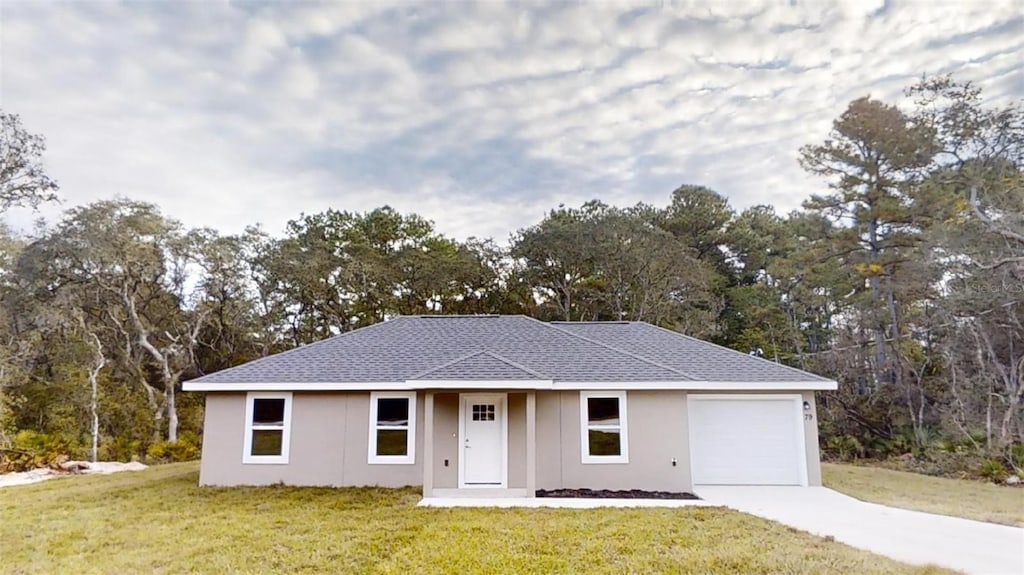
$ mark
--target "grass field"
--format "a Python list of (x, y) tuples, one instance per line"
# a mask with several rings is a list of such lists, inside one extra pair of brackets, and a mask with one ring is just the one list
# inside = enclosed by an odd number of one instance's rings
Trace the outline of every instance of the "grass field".
[(197, 465), (189, 462), (106, 476), (74, 477), (0, 490), (0, 572), (11, 573), (390, 573), (407, 575), (431, 573), (943, 573), (938, 568), (916, 568), (803, 533), (772, 522), (720, 508), (572, 510), (562, 509), (431, 509), (414, 507), (419, 498), (417, 490), (285, 488), (197, 488)]
[(874, 467), (822, 463), (823, 482), (826, 486), (865, 501), (879, 503), (896, 507), (1016, 526), (1024, 526), (1024, 488), (1000, 486), (974, 481), (934, 477)]

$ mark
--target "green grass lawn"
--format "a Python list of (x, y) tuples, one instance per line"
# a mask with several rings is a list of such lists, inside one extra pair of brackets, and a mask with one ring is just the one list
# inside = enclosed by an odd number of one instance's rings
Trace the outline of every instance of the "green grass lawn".
[(943, 478), (873, 467), (822, 463), (823, 482), (826, 486), (865, 501), (879, 503), (896, 507), (1010, 525), (1024, 526), (1024, 488), (993, 485), (976, 481)]
[(196, 463), (159, 466), (143, 472), (56, 479), (41, 484), (0, 489), (0, 573), (393, 573), (405, 575), (438, 573), (945, 573), (937, 568), (915, 568), (754, 517), (719, 508), (566, 510), (560, 509), (417, 509), (418, 490), (295, 488), (198, 488)]

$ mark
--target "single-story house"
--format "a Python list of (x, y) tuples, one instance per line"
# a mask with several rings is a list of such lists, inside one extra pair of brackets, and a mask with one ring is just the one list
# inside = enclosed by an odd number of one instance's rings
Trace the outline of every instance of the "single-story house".
[(834, 381), (641, 322), (543, 322), (523, 316), (437, 316), (403, 316), (185, 382), (183, 390), (207, 392), (200, 479), (203, 485), (258, 485), (391, 486), (422, 485), (425, 496), (532, 496), (540, 489), (631, 489), (684, 492), (702, 484), (821, 485), (814, 391), (836, 389)]

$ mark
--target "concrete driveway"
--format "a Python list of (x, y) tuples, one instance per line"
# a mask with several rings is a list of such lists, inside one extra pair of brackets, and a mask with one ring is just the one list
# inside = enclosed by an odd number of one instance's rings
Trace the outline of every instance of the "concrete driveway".
[(823, 487), (729, 486), (698, 486), (693, 491), (708, 502), (773, 520), (821, 536), (831, 536), (838, 541), (901, 561), (914, 564), (933, 564), (973, 574), (1024, 574), (1024, 529), (895, 508), (864, 502)]

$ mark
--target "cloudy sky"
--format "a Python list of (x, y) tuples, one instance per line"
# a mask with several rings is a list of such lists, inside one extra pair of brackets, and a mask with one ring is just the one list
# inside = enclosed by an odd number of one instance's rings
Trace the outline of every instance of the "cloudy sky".
[[(47, 167), (62, 186), (63, 208), (119, 194), (154, 202), (182, 222), (235, 232), (256, 221), (277, 232), (289, 218), (329, 208), (363, 211), (385, 204), (432, 218), (443, 233), (462, 238), (472, 235), (506, 238), (510, 231), (535, 222), (559, 203), (574, 205), (595, 197), (614, 204), (665, 203), (674, 188), (683, 183), (706, 185), (727, 195), (737, 208), (765, 202), (788, 211), (825, 184), (803, 174), (796, 162), (798, 146), (823, 140), (831, 122), (851, 99), (868, 94), (893, 101), (922, 73), (951, 73), (980, 82), (995, 100), (1024, 97), (1024, 11), (1020, 0), (832, 1), (549, 4), (431, 3), (70, 2), (0, 1), (0, 105), (48, 140)], [(34, 215), (22, 209), (6, 216), (15, 226), (25, 226)]]

